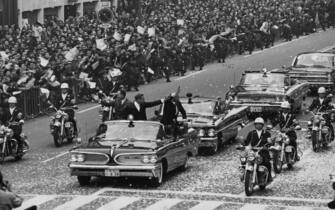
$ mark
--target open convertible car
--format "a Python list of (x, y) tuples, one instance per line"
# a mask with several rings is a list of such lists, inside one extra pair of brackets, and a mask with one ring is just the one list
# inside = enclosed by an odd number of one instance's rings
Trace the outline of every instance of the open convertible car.
[(197, 154), (198, 148), (198, 137), (195, 129), (188, 129), (187, 125), (179, 127), (179, 132), (178, 136), (170, 136), (166, 135), (163, 125), (158, 122), (150, 121), (141, 121), (123, 120), (121, 121), (109, 121), (105, 122), (106, 127), (105, 132), (97, 136), (91, 138), (86, 142), (82, 143), (70, 151), (71, 157), (69, 165), (72, 176), (77, 176), (80, 185), (88, 185), (92, 176), (103, 177), (148, 177), (152, 182), (156, 186), (161, 184), (166, 173), (178, 168), (187, 169), (189, 157)]
[[(241, 107), (235, 108), (228, 110), (225, 103), (220, 98), (198, 97), (194, 97), (189, 93), (186, 98), (179, 98), (186, 112), (187, 116), (188, 127), (193, 128), (197, 131), (200, 141), (199, 148), (203, 148), (208, 150), (210, 154), (215, 154), (218, 150), (219, 147), (230, 140), (233, 140), (237, 136), (239, 129), (243, 127), (247, 120), (248, 107)], [(178, 121), (183, 120), (179, 116)]]
[(246, 71), (242, 76), (240, 83), (235, 89), (234, 97), (230, 104), (233, 107), (250, 106), (250, 117), (255, 118), (253, 117), (261, 116), (270, 119), (272, 115), (278, 113), (280, 106), (283, 101), (289, 101), (292, 106), (292, 111), (296, 112), (300, 111), (303, 102), (309, 90), (309, 83), (305, 82), (300, 82), (296, 80), (292, 80), (285, 71), (275, 69), (271, 71), (264, 70), (260, 71)]
[(298, 54), (294, 59), (291, 67), (287, 68), (287, 71), (291, 78), (297, 79), (300, 81), (305, 81), (310, 83), (311, 89), (315, 91), (319, 87), (323, 86), (332, 90), (334, 90), (335, 72), (335, 52), (330, 51), (328, 52), (307, 52)]

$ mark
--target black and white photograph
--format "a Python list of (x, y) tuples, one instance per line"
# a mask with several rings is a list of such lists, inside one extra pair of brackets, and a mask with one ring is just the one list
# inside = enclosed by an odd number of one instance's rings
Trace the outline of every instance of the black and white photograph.
[(0, 0), (0, 210), (320, 210), (335, 209), (335, 0)]

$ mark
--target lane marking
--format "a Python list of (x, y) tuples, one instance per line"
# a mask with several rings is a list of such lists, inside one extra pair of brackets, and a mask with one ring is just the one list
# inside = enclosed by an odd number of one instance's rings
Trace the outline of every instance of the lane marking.
[(264, 210), (270, 206), (265, 205), (255, 204), (248, 204), (244, 205), (241, 209), (240, 207), (240, 210)]
[(224, 204), (224, 203), (216, 201), (206, 201), (202, 202), (195, 206), (189, 209), (190, 210), (205, 210), (203, 209), (209, 210), (213, 210), (220, 206), (220, 205)]
[(183, 200), (177, 199), (165, 199), (161, 200), (150, 206), (144, 209), (147, 210), (157, 210), (161, 209), (162, 210), (166, 210), (171, 208), (182, 201)]
[(98, 196), (94, 195), (90, 195), (86, 196), (79, 196), (76, 198), (57, 207), (53, 209), (55, 210), (63, 210), (76, 209), (89, 203), (98, 198)]
[(102, 206), (96, 210), (118, 210), (123, 208), (141, 199), (137, 197), (127, 197), (121, 196), (123, 197), (120, 197), (115, 200), (114, 200), (103, 206)]
[[(115, 210), (114, 208), (106, 208), (106, 205), (113, 207), (116, 207), (114, 202), (120, 198), (125, 198), (116, 203), (118, 208), (116, 209), (120, 209), (122, 204), (121, 201), (124, 200), (124, 201), (129, 200), (129, 203), (122, 208), (126, 207), (129, 205), (133, 205), (133, 203), (139, 200), (148, 199), (157, 200), (156, 203), (165, 200), (176, 200), (190, 202), (196, 202), (200, 203), (193, 207), (196, 207), (203, 203), (213, 203), (213, 207), (216, 202), (221, 205), (238, 205), (243, 206), (248, 204), (261, 206), (264, 204), (257, 204), (262, 202), (258, 199), (253, 199), (253, 197), (245, 197), (239, 201), (214, 201), (208, 200), (211, 198), (205, 197), (206, 200), (198, 198), (198, 199), (187, 198), (183, 199), (165, 199), (161, 197), (147, 196), (136, 197), (124, 196), (117, 197), (116, 199), (105, 205), (100, 207), (98, 210)], [(104, 192), (106, 188), (104, 188), (99, 191), (90, 195), (71, 195), (67, 194), (63, 195), (46, 195), (49, 196), (54, 196), (55, 198), (62, 197), (70, 197), (74, 199), (81, 197), (85, 197), (108, 198), (114, 198), (116, 197), (112, 195), (99, 195), (99, 193)], [(283, 203), (278, 203), (274, 204), (266, 204), (268, 209), (274, 207), (278, 207), (287, 209), (290, 205)], [(295, 204), (296, 207), (300, 207), (304, 210), (311, 207), (315, 209), (317, 207), (321, 205), (316, 204), (308, 206), (300, 206)], [(44, 195), (21, 194), (21, 196), (35, 196), (39, 197)], [(89, 203), (85, 203), (81, 206), (87, 205)], [(325, 204), (331, 200), (324, 202), (324, 206)], [(91, 201), (90, 202), (94, 201), (94, 199)], [(71, 202), (72, 200), (68, 201)], [(168, 201), (163, 201), (166, 202)]]
[(283, 42), (268, 48), (266, 48), (263, 50), (256, 51), (249, 55), (246, 55), (244, 56), (245, 58), (250, 57), (254, 55), (256, 55), (262, 52), (265, 52), (271, 49), (276, 49), (274, 48), (280, 47), (285, 45), (290, 44), (297, 41), (307, 38), (309, 36), (302, 36), (297, 39), (294, 39), (290, 41)]
[(159, 193), (166, 194), (185, 195), (189, 195), (204, 196), (202, 195), (211, 196), (220, 196), (232, 198), (243, 198), (243, 199), (247, 198), (253, 200), (266, 200), (285, 201), (295, 201), (321, 203), (327, 203), (330, 201), (326, 199), (301, 198), (293, 197), (287, 197), (265, 196), (256, 196), (248, 197), (244, 195), (237, 194), (223, 193), (199, 192), (187, 191), (183, 191), (161, 190), (147, 190), (133, 189), (113, 188), (107, 187), (109, 188), (105, 188), (104, 192), (115, 192), (136, 193), (150, 193), (155, 194)]
[(20, 208), (15, 208), (15, 210), (23, 210), (35, 205), (36, 206), (38, 206), (51, 200), (57, 197), (56, 195), (40, 195), (36, 197), (35, 197), (23, 202), (23, 203)]
[(46, 160), (42, 161), (42, 163), (46, 163), (55, 159), (63, 156), (69, 153), (69, 151), (62, 153), (50, 158)]
[(202, 69), (204, 70), (200, 70), (198, 71), (185, 76), (174, 79), (176, 81), (182, 80), (196, 75), (206, 71), (206, 69)]
[(96, 105), (92, 107), (89, 107), (89, 108), (76, 112), (79, 114), (81, 114), (89, 111), (100, 107), (102, 105)]

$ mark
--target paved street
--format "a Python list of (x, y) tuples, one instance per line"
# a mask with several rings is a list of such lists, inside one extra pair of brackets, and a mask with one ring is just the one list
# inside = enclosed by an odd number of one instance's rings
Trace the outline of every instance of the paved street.
[[(312, 153), (310, 141), (304, 138), (305, 131), (299, 132), (299, 147), (303, 154), (302, 160), (295, 165), (293, 170), (289, 171), (285, 168), (263, 192), (256, 192), (254, 197), (245, 197), (243, 185), (239, 179), (239, 153), (235, 150), (236, 142), (225, 146), (219, 153), (213, 156), (201, 155), (191, 159), (190, 166), (186, 172), (176, 171), (169, 175), (161, 187), (153, 188), (148, 186), (148, 181), (143, 179), (115, 180), (95, 179), (90, 187), (80, 187), (75, 177), (70, 177), (67, 165), (69, 159), (68, 150), (74, 145), (66, 145), (56, 149), (49, 131), (49, 120), (47, 116), (26, 122), (24, 130), (28, 137), (31, 144), (31, 150), (20, 163), (9, 160), (0, 166), (4, 175), (13, 185), (15, 191), (24, 196), (26, 202), (23, 207), (32, 204), (38, 204), (40, 209), (111, 209), (213, 209), (255, 209), (260, 210), (309, 209), (326, 209), (326, 204), (333, 196), (329, 174), (335, 172), (334, 155), (334, 144), (329, 150), (318, 153)], [(264, 68), (271, 69), (289, 65), (296, 54), (305, 51), (320, 50), (335, 44), (335, 29), (310, 35), (291, 42), (279, 43), (274, 47), (251, 55), (235, 56), (227, 60), (226, 64), (209, 64), (201, 71), (190, 72), (184, 77), (173, 78), (172, 83), (164, 83), (160, 81), (141, 87), (140, 91), (145, 94), (146, 100), (153, 100), (163, 97), (176, 90), (180, 85), (182, 94), (192, 91), (194, 95), (213, 96), (224, 96), (229, 86), (237, 83), (243, 71)], [(80, 131), (80, 136), (85, 139), (93, 134), (100, 120), (98, 116), (98, 106), (94, 104), (81, 105), (77, 115)], [(241, 136), (252, 127), (250, 125), (241, 131)], [(127, 94), (129, 99), (133, 99), (135, 92)], [(300, 116), (305, 121), (309, 116)], [(154, 109), (148, 114), (152, 115)]]

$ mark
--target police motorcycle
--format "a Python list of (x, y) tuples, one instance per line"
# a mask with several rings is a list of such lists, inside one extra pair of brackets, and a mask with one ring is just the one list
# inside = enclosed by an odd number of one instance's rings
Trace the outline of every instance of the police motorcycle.
[[(281, 173), (283, 165), (285, 165), (286, 164), (288, 169), (292, 169), (294, 164), (296, 161), (298, 156), (297, 152), (294, 147), (290, 145), (290, 139), (288, 135), (287, 137), (286, 130), (273, 130), (272, 134), (274, 142), (274, 145), (270, 147), (270, 151), (271, 151), (270, 155), (273, 162), (273, 168), (276, 174), (277, 173)], [(298, 125), (294, 128), (288, 128), (291, 129), (299, 130), (301, 129), (299, 125)]]
[[(335, 174), (330, 174), (330, 179), (332, 183), (332, 189), (335, 190)], [(328, 208), (333, 209), (335, 209), (335, 199), (334, 197), (333, 201), (329, 202), (328, 204)]]
[(114, 108), (112, 103), (115, 99), (117, 97), (117, 93), (112, 93), (108, 96), (100, 90), (98, 93), (99, 99), (100, 99), (99, 102), (101, 104), (101, 108), (99, 112), (102, 120), (102, 122), (113, 120)]
[(267, 143), (264, 147), (255, 147), (243, 146), (239, 146), (235, 149), (239, 150), (244, 151), (240, 156), (241, 166), (240, 165), (241, 177), (241, 181), (244, 182), (245, 190), (245, 192), (247, 196), (251, 196), (253, 194), (255, 186), (259, 186), (259, 190), (264, 190), (269, 183), (269, 179), (271, 175), (268, 170), (265, 166), (261, 164), (263, 160), (259, 152), (266, 148), (271, 144)]
[(323, 107), (321, 107), (315, 112), (310, 112), (313, 116), (311, 121), (308, 121), (308, 128), (311, 135), (312, 144), (312, 148), (314, 152), (318, 152), (319, 151), (323, 148), (327, 148), (329, 143), (332, 141), (332, 136), (330, 127), (326, 125), (326, 121), (325, 117), (328, 117), (330, 113), (328, 112), (330, 111), (322, 112), (318, 111)]
[(12, 156), (16, 160), (21, 160), (23, 156), (27, 153), (30, 147), (30, 145), (24, 133), (21, 133), (20, 137), (21, 137), (23, 142), (23, 146), (22, 151), (18, 153), (18, 140), (14, 138), (13, 139), (14, 134), (14, 130), (19, 129), (21, 129), (20, 128), (24, 122), (22, 119), (20, 122), (11, 122), (8, 126), (1, 126), (0, 129), (0, 163), (4, 162), (5, 158), (8, 157)]
[(50, 130), (51, 134), (53, 137), (54, 143), (56, 147), (60, 147), (67, 140), (68, 143), (72, 143), (74, 138), (76, 137), (75, 131), (73, 123), (69, 120), (69, 115), (65, 112), (68, 110), (76, 110), (79, 108), (75, 105), (70, 107), (62, 107), (58, 109), (53, 105), (50, 105), (50, 108), (55, 110), (56, 113), (50, 118)]

